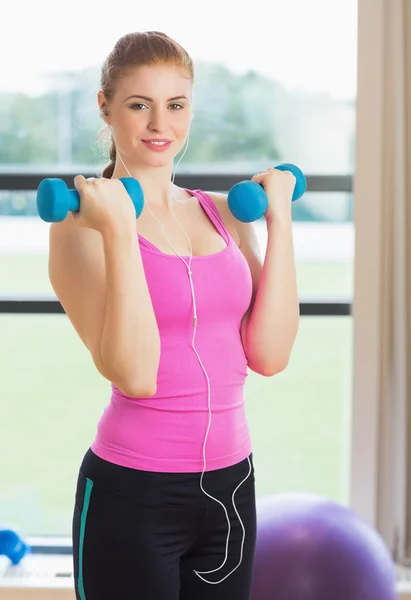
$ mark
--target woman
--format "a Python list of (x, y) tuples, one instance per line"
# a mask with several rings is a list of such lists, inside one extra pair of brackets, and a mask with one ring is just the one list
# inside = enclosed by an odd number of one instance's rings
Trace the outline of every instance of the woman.
[[(244, 408), (244, 390), (247, 368), (268, 377), (286, 368), (298, 327), (299, 312), (292, 239), (291, 200), (295, 180), (292, 174), (269, 169), (252, 177), (265, 188), (269, 203), (265, 216), (268, 230), (267, 251), (263, 265), (252, 225), (236, 221), (229, 210), (226, 195), (179, 188), (171, 180), (174, 159), (187, 142), (192, 114), (193, 62), (182, 47), (163, 33), (149, 32), (123, 35), (103, 64), (98, 101), (102, 117), (112, 133), (111, 161), (99, 179), (74, 178), (80, 197), (80, 212), (50, 226), (50, 281), (77, 333), (88, 348), (98, 371), (112, 383), (112, 396), (98, 424), (97, 434), (82, 460), (77, 485), (73, 522), (73, 548), (76, 597), (82, 600), (163, 600), (250, 599), (256, 529), (254, 474), (250, 440)], [(144, 208), (137, 221), (132, 203), (119, 178), (136, 177), (144, 191)]]

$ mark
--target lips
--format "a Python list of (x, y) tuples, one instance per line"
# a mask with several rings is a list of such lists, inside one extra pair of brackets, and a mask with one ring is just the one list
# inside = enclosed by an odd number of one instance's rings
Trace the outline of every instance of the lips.
[(159, 152), (164, 151), (168, 149), (172, 142), (170, 140), (164, 139), (156, 139), (158, 138), (154, 139), (142, 140), (142, 143), (147, 147), (154, 151)]
[(155, 142), (162, 143), (169, 143), (172, 141), (168, 139), (155, 138), (151, 138), (153, 139), (145, 139), (141, 141), (149, 143), (153, 142), (154, 144)]

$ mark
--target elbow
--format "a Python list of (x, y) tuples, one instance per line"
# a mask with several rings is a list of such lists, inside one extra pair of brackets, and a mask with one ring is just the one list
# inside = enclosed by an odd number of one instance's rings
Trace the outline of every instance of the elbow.
[(286, 369), (288, 365), (288, 360), (287, 360), (280, 362), (270, 366), (266, 367), (262, 374), (267, 377), (271, 377), (276, 375), (286, 370)]
[(287, 367), (288, 363), (281, 363), (267, 366), (263, 369), (262, 369), (260, 373), (265, 377), (272, 377), (284, 371)]
[(148, 398), (154, 396), (157, 390), (157, 386), (156, 383), (148, 383), (144, 384), (140, 381), (134, 381), (122, 380), (124, 381), (113, 382), (120, 391), (125, 395), (131, 398)]
[(148, 398), (154, 396), (157, 390), (157, 368), (150, 378), (147, 374), (144, 378), (136, 373), (136, 367), (132, 365), (111, 365), (110, 369), (99, 356), (99, 360), (95, 360), (95, 364), (102, 375), (113, 384), (126, 396), (132, 398)]
[(261, 363), (257, 365), (251, 364), (249, 362), (249, 367), (255, 372), (265, 377), (272, 377), (282, 372), (287, 368), (289, 361), (289, 356), (271, 363)]
[(157, 390), (157, 382), (156, 378), (152, 379), (149, 381), (136, 376), (134, 373), (132, 374), (105, 369), (101, 363), (95, 363), (100, 373), (109, 381), (113, 384), (126, 396), (133, 398), (148, 398), (154, 396)]

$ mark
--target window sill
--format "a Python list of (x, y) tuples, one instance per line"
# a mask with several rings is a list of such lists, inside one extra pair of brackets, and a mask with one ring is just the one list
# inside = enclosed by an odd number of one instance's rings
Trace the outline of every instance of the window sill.
[[(72, 554), (28, 554), (20, 565), (12, 566), (7, 558), (0, 556), (0, 600), (75, 600), (73, 576)], [(398, 566), (398, 577), (397, 590), (399, 600), (411, 600), (411, 569), (406, 569)]]

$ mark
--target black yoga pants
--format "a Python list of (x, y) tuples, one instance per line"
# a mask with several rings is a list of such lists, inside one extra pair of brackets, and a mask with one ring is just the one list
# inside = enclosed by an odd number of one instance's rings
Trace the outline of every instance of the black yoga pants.
[(239, 567), (220, 583), (212, 584), (204, 582), (193, 571), (208, 571), (218, 568), (225, 559), (228, 524), (223, 507), (203, 493), (200, 487), (200, 473), (158, 473), (126, 468), (101, 459), (88, 448), (80, 467), (75, 498), (72, 535), (76, 600), (250, 600), (256, 533), (256, 514), (253, 455), (233, 466), (206, 472), (203, 481), (203, 488), (225, 505), (231, 525), (227, 562), (221, 569), (203, 577), (212, 582), (219, 582), (240, 563), (243, 530), (233, 507), (232, 494), (251, 469), (251, 474), (235, 493), (234, 501), (245, 530), (242, 561)]

